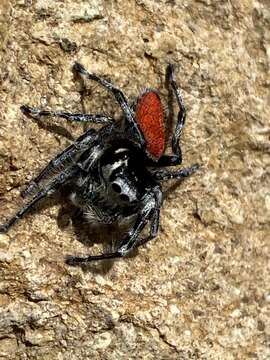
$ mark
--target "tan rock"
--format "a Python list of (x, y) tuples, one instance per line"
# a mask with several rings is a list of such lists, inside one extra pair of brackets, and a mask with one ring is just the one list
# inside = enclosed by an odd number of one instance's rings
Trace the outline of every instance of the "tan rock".
[(269, 291), (270, 195), (269, 124), (270, 10), (268, 1), (244, 1), (218, 2), (213, 0), (165, 1), (142, 0), (126, 1), (59, 1), (1, 0), (0, 5), (0, 109), (0, 224), (20, 206), (19, 190), (56, 154), (84, 131), (84, 127), (58, 120), (40, 124), (23, 116), (18, 108), (23, 104), (75, 111), (106, 112), (116, 117), (121, 113), (114, 100), (95, 84), (86, 83), (88, 96), (81, 99), (80, 86), (70, 70), (74, 61), (81, 61), (89, 70), (106, 76), (123, 89), (132, 102), (144, 87), (158, 87), (166, 105), (167, 92), (164, 82), (166, 63), (176, 63), (178, 81), (181, 86), (188, 112), (182, 143), (184, 166), (197, 162), (203, 165), (201, 172), (182, 183), (166, 187), (166, 196), (161, 215), (161, 227), (158, 237), (131, 257), (114, 262), (93, 264), (86, 269), (68, 268), (63, 260), (66, 254), (86, 254), (105, 250), (107, 245), (104, 239), (109, 237), (105, 230), (94, 235), (82, 233), (73, 227), (68, 203), (55, 197), (20, 221), (7, 235), (0, 235), (0, 358), (9, 359), (224, 359), (269, 359), (270, 299)]

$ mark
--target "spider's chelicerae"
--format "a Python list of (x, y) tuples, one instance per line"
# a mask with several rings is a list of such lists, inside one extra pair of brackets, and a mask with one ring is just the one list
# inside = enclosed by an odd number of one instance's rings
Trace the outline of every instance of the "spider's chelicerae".
[[(111, 118), (101, 114), (84, 114), (56, 111), (42, 110), (25, 106), (20, 107), (23, 113), (33, 117), (48, 116), (61, 117), (70, 121), (87, 122), (106, 125), (99, 130), (89, 129), (72, 144), (59, 154), (42, 170), (40, 174), (29, 183), (22, 195), (31, 199), (16, 214), (5, 223), (0, 226), (0, 232), (7, 232), (16, 221), (24, 216), (37, 202), (53, 193), (65, 184), (69, 184), (73, 190), (71, 197), (72, 202), (81, 209), (89, 221), (95, 219), (98, 223), (108, 224), (119, 221), (129, 217), (134, 217), (133, 224), (114, 252), (94, 256), (82, 257), (69, 256), (66, 261), (68, 265), (75, 265), (95, 260), (121, 257), (156, 236), (158, 231), (160, 210), (162, 203), (162, 197), (161, 182), (170, 179), (182, 179), (194, 173), (198, 168), (197, 164), (190, 167), (173, 171), (163, 168), (181, 164), (182, 160), (179, 139), (185, 122), (186, 112), (180, 92), (175, 80), (173, 65), (169, 64), (167, 70), (168, 79), (177, 101), (179, 109), (176, 127), (171, 142), (172, 155), (164, 155), (165, 143), (164, 110), (158, 92), (152, 89), (148, 89), (138, 98), (135, 108), (131, 107), (122, 91), (103, 78), (88, 72), (80, 63), (75, 63), (73, 70), (84, 78), (95, 81), (112, 93), (122, 110), (123, 116), (121, 121), (115, 121)], [(149, 222), (150, 228), (150, 235), (145, 238), (140, 238), (140, 233)]]

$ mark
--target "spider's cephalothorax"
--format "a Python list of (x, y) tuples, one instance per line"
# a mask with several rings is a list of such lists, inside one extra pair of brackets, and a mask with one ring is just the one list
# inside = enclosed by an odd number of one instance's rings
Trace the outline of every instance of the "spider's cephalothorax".
[[(70, 265), (75, 265), (101, 259), (121, 257), (156, 236), (158, 231), (160, 209), (162, 202), (161, 180), (181, 179), (190, 175), (198, 169), (197, 164), (187, 168), (171, 171), (161, 168), (181, 164), (182, 160), (181, 151), (179, 144), (180, 135), (185, 122), (185, 110), (181, 96), (175, 80), (173, 65), (169, 65), (167, 71), (168, 79), (176, 98), (179, 108), (178, 118), (172, 140), (172, 155), (164, 155), (165, 144), (164, 115), (162, 104), (158, 93), (154, 90), (148, 89), (138, 98), (135, 110), (128, 103), (127, 99), (121, 91), (105, 79), (90, 73), (81, 64), (75, 63), (74, 71), (84, 78), (94, 80), (113, 94), (123, 112), (123, 120), (115, 121), (110, 117), (100, 114), (82, 114), (59, 111), (40, 110), (26, 106), (20, 107), (24, 114), (34, 117), (46, 116), (61, 117), (71, 121), (96, 123), (105, 125), (98, 131), (90, 128), (71, 145), (53, 159), (49, 163), (37, 177), (32, 180), (21, 195), (30, 199), (10, 220), (0, 226), (0, 232), (7, 232), (13, 224), (32, 208), (35, 203), (53, 193), (65, 184), (69, 184), (72, 190), (71, 197), (72, 202), (82, 210), (87, 220), (107, 224), (125, 219), (131, 216), (135, 219), (127, 234), (120, 242), (115, 252), (95, 256), (81, 257), (69, 256), (66, 261)], [(140, 238), (140, 233), (149, 222), (150, 226), (150, 235), (144, 239)]]

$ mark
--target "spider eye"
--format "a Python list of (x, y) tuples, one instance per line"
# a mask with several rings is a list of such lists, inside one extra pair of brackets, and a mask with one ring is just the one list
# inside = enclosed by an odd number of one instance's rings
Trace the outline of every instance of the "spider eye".
[(113, 190), (117, 193), (121, 193), (121, 187), (116, 183), (112, 183), (112, 185), (111, 185)]
[(129, 201), (129, 197), (125, 194), (121, 194), (120, 197), (121, 200), (126, 202)]

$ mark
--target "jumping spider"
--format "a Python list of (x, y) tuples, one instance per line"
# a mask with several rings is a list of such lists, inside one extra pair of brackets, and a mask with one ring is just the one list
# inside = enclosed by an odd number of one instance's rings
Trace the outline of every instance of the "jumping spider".
[[(66, 260), (66, 264), (73, 265), (85, 263), (95, 260), (123, 257), (135, 248), (145, 243), (156, 236), (158, 231), (160, 210), (162, 203), (162, 192), (160, 182), (165, 180), (186, 178), (198, 169), (197, 163), (188, 168), (172, 171), (162, 168), (168, 166), (173, 166), (181, 164), (182, 158), (179, 140), (185, 122), (186, 112), (180, 92), (175, 80), (173, 64), (169, 64), (167, 70), (168, 80), (178, 103), (179, 111), (175, 130), (171, 141), (172, 155), (164, 155), (165, 143), (164, 111), (158, 92), (152, 89), (147, 89), (138, 99), (134, 110), (128, 103), (127, 99), (121, 91), (108, 81), (103, 78), (88, 72), (80, 63), (75, 63), (73, 70), (82, 77), (95, 81), (112, 93), (122, 110), (123, 114), (122, 120), (117, 122), (107, 116), (100, 114), (83, 114), (58, 111), (42, 110), (23, 105), (21, 109), (23, 113), (33, 117), (48, 116), (65, 118), (70, 121), (87, 122), (106, 125), (99, 130), (89, 129), (72, 144), (59, 154), (42, 170), (40, 174), (29, 183), (22, 196), (29, 197), (30, 201), (5, 223), (0, 226), (0, 232), (6, 233), (17, 220), (22, 218), (37, 202), (53, 193), (65, 184), (70, 184), (72, 189), (71, 200), (77, 207), (81, 209), (90, 222), (93, 217), (98, 223), (109, 224), (133, 216), (135, 220), (128, 232), (118, 246), (116, 251), (95, 256), (81, 257), (68, 256)], [(148, 237), (141, 239), (139, 235), (148, 222), (150, 226), (150, 233)]]

